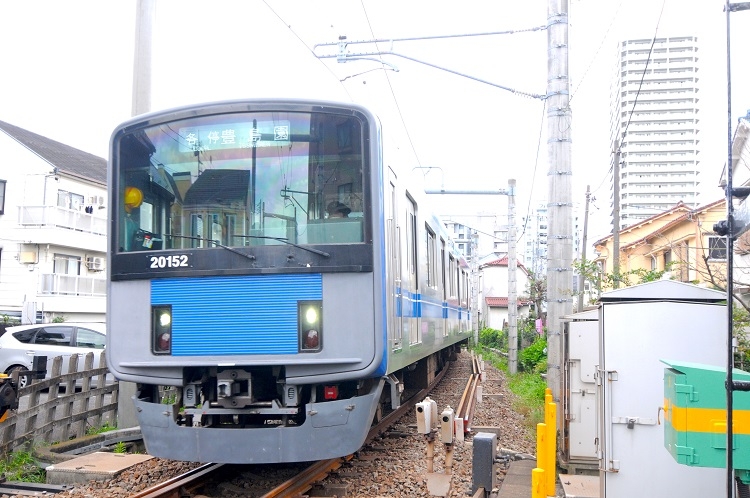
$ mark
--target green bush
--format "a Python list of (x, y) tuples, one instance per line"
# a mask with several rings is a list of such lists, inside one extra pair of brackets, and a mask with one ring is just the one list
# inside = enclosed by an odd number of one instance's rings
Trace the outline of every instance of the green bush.
[(507, 348), (507, 336), (504, 331), (488, 328), (483, 328), (479, 334), (479, 343), (486, 347), (498, 349), (503, 349)]
[(547, 342), (545, 338), (539, 338), (528, 347), (519, 352), (518, 359), (519, 366), (522, 371), (529, 372), (533, 372), (537, 371), (537, 367), (541, 364), (544, 368), (540, 371), (546, 371), (547, 365)]

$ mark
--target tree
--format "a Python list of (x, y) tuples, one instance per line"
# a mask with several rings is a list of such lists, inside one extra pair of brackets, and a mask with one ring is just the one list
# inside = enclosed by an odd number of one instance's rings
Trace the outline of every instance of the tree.
[(529, 297), (534, 304), (533, 318), (542, 318), (544, 314), (542, 304), (546, 301), (547, 295), (547, 283), (546, 278), (540, 278), (536, 275), (531, 275), (529, 281), (528, 289), (527, 290)]
[[(596, 283), (598, 291), (606, 290), (615, 288), (615, 283), (619, 287), (628, 287), (634, 285), (660, 280), (678, 264), (674, 262), (667, 263), (664, 270), (648, 270), (640, 268), (618, 273), (609, 273), (603, 272), (596, 262), (588, 260), (582, 261), (576, 259), (573, 263), (573, 267), (577, 273), (583, 275), (585, 281)], [(579, 292), (583, 292), (582, 288)]]

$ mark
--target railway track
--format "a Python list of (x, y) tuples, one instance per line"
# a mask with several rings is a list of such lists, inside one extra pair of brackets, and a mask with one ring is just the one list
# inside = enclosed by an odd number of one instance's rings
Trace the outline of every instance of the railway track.
[[(213, 481), (219, 480), (228, 466), (221, 464), (205, 464), (190, 471), (132, 496), (129, 498), (180, 498), (193, 495)], [(314, 484), (321, 481), (337, 470), (348, 461), (353, 459), (355, 455), (349, 455), (344, 457), (316, 462), (308, 466), (294, 476), (275, 486), (264, 494), (261, 498), (293, 498), (301, 496), (312, 488)], [(365, 444), (369, 443), (382, 434), (435, 388), (450, 370), (452, 363), (448, 363), (447, 367), (438, 373), (431, 384), (408, 399), (398, 408), (385, 416), (369, 431)], [(476, 356), (472, 355), (472, 373), (467, 383), (456, 414), (463, 422), (463, 430), (469, 432), (478, 383), (480, 379), (479, 363)]]

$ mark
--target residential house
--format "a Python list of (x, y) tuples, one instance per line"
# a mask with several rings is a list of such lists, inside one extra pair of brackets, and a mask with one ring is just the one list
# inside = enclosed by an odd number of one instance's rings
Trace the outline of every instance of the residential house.
[[(733, 287), (735, 294), (746, 304), (750, 303), (750, 232), (746, 229), (750, 227), (750, 205), (748, 201), (749, 197), (737, 196), (734, 202), (734, 217), (737, 228), (734, 233), (739, 235), (733, 243)], [(739, 119), (732, 143), (732, 185), (734, 191), (743, 190), (747, 192), (750, 187), (750, 111), (747, 116)], [(722, 184), (726, 186), (726, 168), (723, 173)]]
[(33, 323), (56, 320), (75, 321), (104, 321), (106, 309), (106, 283), (105, 272), (107, 244), (106, 238), (107, 224), (106, 160), (7, 123), (0, 121), (0, 274), (0, 319)]
[[(713, 232), (714, 224), (726, 218), (725, 200), (721, 199), (694, 209), (681, 202), (665, 212), (652, 216), (619, 231), (619, 269), (621, 274), (636, 270), (668, 271), (669, 278), (685, 282), (689, 282), (711, 286), (715, 284), (722, 286), (726, 283), (726, 239)], [(604, 272), (612, 275), (614, 266), (613, 235), (611, 234), (593, 243), (597, 253), (596, 260)]]
[[(480, 284), (479, 307), (479, 317), (480, 327), (487, 327), (501, 331), (508, 322), (509, 308), (508, 302), (509, 298), (508, 285), (508, 258), (507, 254), (501, 257), (493, 254), (479, 265)], [(517, 261), (516, 274), (517, 318), (521, 319), (529, 316), (532, 303), (527, 296), (531, 274), (523, 264)]]

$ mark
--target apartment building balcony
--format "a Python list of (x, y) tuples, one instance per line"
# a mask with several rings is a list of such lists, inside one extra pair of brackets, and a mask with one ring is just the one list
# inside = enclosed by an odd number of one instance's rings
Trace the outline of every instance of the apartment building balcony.
[(622, 91), (627, 91), (630, 89), (636, 89), (640, 88), (645, 91), (660, 90), (684, 90), (688, 89), (693, 91), (697, 91), (697, 78), (689, 76), (675, 75), (673, 76), (665, 76), (661, 78), (656, 78), (644, 79), (642, 83), (640, 79), (635, 77), (622, 81), (621, 85)]
[[(635, 106), (636, 113), (646, 111), (650, 112), (667, 114), (671, 116), (679, 117), (686, 116), (693, 116), (696, 112), (698, 105), (696, 102), (680, 101), (673, 101), (669, 102), (665, 101), (660, 103), (649, 103), (643, 104), (639, 102)], [(626, 102), (624, 106), (622, 106), (624, 111), (630, 111), (633, 106), (632, 102)]]
[(70, 317), (85, 316), (89, 319), (102, 320), (106, 313), (106, 281), (103, 277), (99, 278), (72, 275), (41, 273), (39, 277), (39, 286), (37, 294), (30, 300), (35, 302), (36, 309), (47, 314)]
[(68, 209), (56, 206), (19, 206), (18, 237), (27, 243), (36, 244), (48, 244), (100, 252), (106, 252), (106, 242), (107, 220), (105, 210), (96, 210), (94, 214), (90, 214), (83, 211)]
[(101, 277), (100, 278), (84, 276), (62, 274), (50, 273), (42, 273), (40, 277), (39, 294), (53, 296), (75, 296), (106, 297), (106, 279)]

